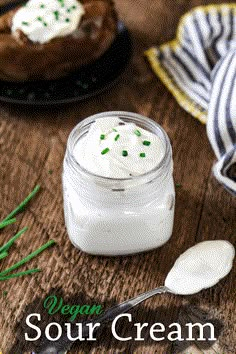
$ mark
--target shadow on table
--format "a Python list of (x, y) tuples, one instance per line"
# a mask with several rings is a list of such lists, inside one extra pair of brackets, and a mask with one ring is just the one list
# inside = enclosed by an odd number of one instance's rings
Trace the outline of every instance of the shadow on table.
[[(179, 323), (181, 330), (182, 338), (188, 338), (186, 323), (199, 323), (201, 324), (210, 323), (214, 326), (215, 332), (215, 338), (218, 338), (223, 328), (223, 324), (215, 318), (212, 318), (210, 314), (203, 311), (198, 305), (193, 303), (191, 304), (183, 305), (179, 307), (173, 306), (160, 306), (155, 310), (146, 308), (142, 304), (131, 312), (133, 322), (129, 322), (127, 317), (120, 319), (116, 327), (117, 334), (123, 337), (132, 337), (132, 340), (124, 342), (116, 340), (112, 334), (111, 325), (101, 326), (97, 333), (95, 342), (77, 342), (72, 346), (71, 353), (77, 353), (79, 349), (81, 352), (88, 353), (94, 348), (102, 348), (100, 352), (106, 352), (110, 350), (118, 351), (133, 352), (141, 346), (149, 346), (154, 344), (158, 347), (172, 343), (171, 354), (178, 353), (186, 349), (195, 342), (199, 348), (205, 350), (213, 345), (215, 341), (210, 340), (211, 336), (209, 325), (204, 328), (204, 335), (205, 341), (186, 341), (186, 340), (171, 342), (167, 339), (157, 342), (153, 341), (150, 336), (150, 327), (155, 323), (161, 323), (166, 327), (166, 332), (155, 334), (159, 337), (163, 336), (167, 338), (168, 333), (176, 330), (176, 325), (171, 329), (168, 328), (171, 319), (172, 323)], [(19, 321), (15, 326), (15, 342), (9, 351), (11, 353), (38, 352), (40, 347), (47, 342), (44, 330), (47, 325), (52, 322), (56, 322), (60, 324), (64, 332), (65, 330), (64, 322), (69, 322), (69, 318), (58, 313), (54, 315), (49, 315), (47, 311), (43, 306), (44, 299), (36, 298), (32, 303), (27, 305)], [(68, 301), (61, 288), (50, 289), (48, 295), (56, 295), (58, 299), (62, 297), (65, 304), (73, 305), (78, 304), (82, 305), (86, 304), (90, 305), (101, 304), (98, 298), (94, 299), (88, 298), (82, 293), (71, 296)], [(32, 323), (40, 327), (42, 334), (40, 339), (35, 342), (27, 342), (25, 339), (25, 332), (30, 337), (35, 337), (36, 333), (35, 329), (30, 329), (26, 324), (26, 317), (32, 313), (37, 313), (41, 314), (41, 322), (31, 320)], [(148, 321), (148, 327), (143, 328), (142, 333), (143, 341), (134, 341), (137, 334), (137, 328), (133, 325), (136, 323), (144, 323)], [(87, 316), (79, 315), (75, 321), (77, 323), (89, 320)], [(103, 308), (107, 309), (115, 304), (115, 300), (103, 303)], [(193, 338), (199, 338), (199, 327), (193, 328)], [(50, 331), (50, 336), (57, 336), (52, 327)], [(48, 343), (53, 344), (53, 341)]]

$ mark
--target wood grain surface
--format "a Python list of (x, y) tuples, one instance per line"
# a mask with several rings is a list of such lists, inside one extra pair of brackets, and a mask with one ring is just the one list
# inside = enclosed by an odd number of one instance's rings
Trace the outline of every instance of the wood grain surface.
[[(118, 83), (113, 88), (99, 96), (84, 102), (50, 108), (30, 108), (0, 104), (0, 215), (1, 219), (19, 203), (38, 182), (42, 185), (42, 190), (25, 211), (18, 216), (16, 224), (8, 227), (0, 233), (1, 243), (7, 240), (20, 228), (28, 226), (29, 230), (13, 248), (8, 258), (1, 262), (1, 270), (23, 257), (51, 238), (56, 239), (57, 245), (30, 262), (30, 268), (39, 267), (44, 271), (32, 276), (0, 282), (0, 334), (0, 350), (4, 354), (19, 354), (31, 351), (30, 347), (25, 346), (23, 337), (25, 316), (36, 311), (43, 313), (42, 304), (47, 294), (60, 294), (67, 302), (80, 303), (102, 303), (105, 308), (114, 303), (118, 303), (162, 284), (175, 259), (185, 250), (197, 242), (212, 239), (225, 239), (235, 243), (235, 232), (236, 200), (217, 183), (212, 175), (211, 169), (215, 158), (206, 135), (206, 128), (181, 109), (171, 95), (152, 73), (143, 56), (144, 49), (173, 38), (180, 16), (194, 6), (209, 2), (196, 0), (115, 0), (117, 11), (129, 28), (134, 40), (134, 55), (130, 64)], [(155, 251), (133, 256), (110, 258), (89, 256), (74, 248), (68, 238), (63, 217), (61, 177), (62, 165), (68, 134), (79, 121), (93, 114), (110, 110), (123, 110), (141, 113), (150, 117), (162, 125), (169, 135), (173, 146), (175, 182), (182, 184), (177, 190), (177, 199), (174, 232), (170, 242)], [(234, 354), (236, 341), (235, 330), (235, 269), (229, 276), (213, 288), (194, 296), (185, 297), (166, 295), (152, 298), (133, 313), (134, 322), (161, 322), (167, 325), (177, 321), (182, 324), (210, 319), (216, 324), (218, 340), (214, 343), (192, 343), (180, 342), (176, 344), (152, 342), (146, 332), (145, 342), (117, 342), (105, 328), (94, 345), (82, 343), (71, 352), (78, 353), (118, 353), (199, 354)], [(125, 321), (120, 332), (127, 334), (131, 330)]]

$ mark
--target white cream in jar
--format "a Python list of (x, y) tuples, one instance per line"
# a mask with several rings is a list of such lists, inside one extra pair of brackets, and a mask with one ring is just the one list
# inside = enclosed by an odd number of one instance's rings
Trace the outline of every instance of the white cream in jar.
[(173, 227), (175, 194), (172, 173), (173, 166), (171, 146), (168, 137), (161, 127), (150, 119), (136, 114), (124, 112), (109, 112), (93, 116), (81, 122), (72, 132), (68, 140), (67, 149), (64, 161), (63, 178), (65, 220), (69, 237), (75, 246), (88, 253), (100, 255), (118, 255), (129, 254), (149, 250), (162, 245), (171, 237)]
[(119, 117), (107, 117), (97, 119), (90, 128), (86, 136), (78, 141), (74, 149), (74, 154), (75, 158), (82, 167), (91, 172), (98, 175), (109, 178), (128, 178), (131, 176), (138, 176), (154, 169), (163, 158), (165, 153), (164, 145), (158, 136), (144, 129), (139, 127), (134, 123), (124, 123)]

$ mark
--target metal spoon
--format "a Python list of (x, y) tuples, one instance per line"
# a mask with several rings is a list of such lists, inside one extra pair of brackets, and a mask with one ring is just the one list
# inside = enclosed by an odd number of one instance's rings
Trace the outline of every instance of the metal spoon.
[[(96, 323), (104, 324), (113, 320), (119, 315), (127, 312), (144, 301), (158, 294), (169, 293), (180, 295), (188, 295), (200, 292), (202, 290), (213, 286), (229, 273), (232, 267), (235, 254), (235, 251), (233, 245), (226, 241), (220, 240), (215, 241), (207, 241), (199, 243), (186, 251), (179, 257), (165, 279), (165, 286), (159, 287), (144, 293), (134, 298), (128, 300), (109, 309), (94, 321), (88, 321), (83, 323), (82, 332), (82, 338), (89, 338), (89, 328), (85, 325), (89, 323), (97, 324)], [(46, 342), (42, 343), (39, 354), (62, 354), (69, 350), (74, 342), (70, 341), (65, 332), (58, 341), (52, 343)], [(78, 334), (78, 327), (73, 327), (71, 331), (72, 337), (76, 337)], [(195, 262), (195, 266), (193, 274), (190, 270), (189, 264), (193, 259)], [(200, 284), (198, 274), (196, 274), (196, 269), (200, 272), (207, 272), (204, 274), (201, 273)], [(209, 270), (208, 263), (213, 267), (212, 272), (209, 277)], [(96, 331), (95, 327), (94, 334)]]

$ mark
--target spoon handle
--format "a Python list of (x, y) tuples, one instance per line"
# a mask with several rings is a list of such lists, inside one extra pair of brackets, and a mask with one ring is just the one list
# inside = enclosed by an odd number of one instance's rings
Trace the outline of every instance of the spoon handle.
[(169, 291), (166, 287), (162, 286), (141, 294), (131, 299), (127, 300), (120, 304), (114, 306), (104, 312), (104, 314), (97, 319), (96, 322), (105, 323), (112, 321), (119, 315), (126, 312), (130, 311), (133, 308), (139, 304), (155, 295), (165, 293)]
[[(169, 292), (168, 288), (162, 286), (149, 291), (139, 295), (131, 299), (127, 300), (120, 304), (114, 306), (107, 310), (99, 317), (96, 320), (84, 322), (83, 324), (82, 333), (83, 338), (87, 338), (89, 336), (88, 327), (85, 325), (91, 321), (93, 324), (100, 323), (102, 324), (113, 321), (117, 316), (121, 314), (129, 311), (133, 308), (139, 304), (155, 295), (164, 293)], [(39, 354), (52, 354), (65, 353), (71, 347), (74, 342), (69, 341), (67, 337), (64, 334), (58, 341), (51, 343), (42, 343), (41, 349)], [(77, 328), (72, 329), (72, 337), (75, 337), (78, 330)], [(94, 332), (96, 332), (96, 328)]]

